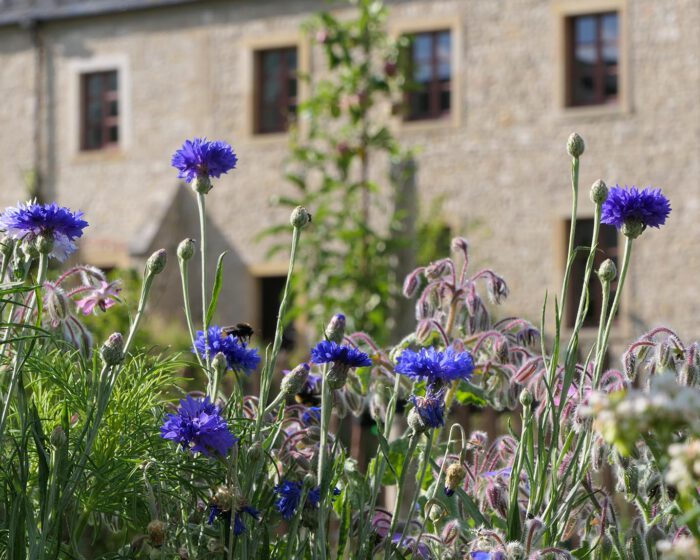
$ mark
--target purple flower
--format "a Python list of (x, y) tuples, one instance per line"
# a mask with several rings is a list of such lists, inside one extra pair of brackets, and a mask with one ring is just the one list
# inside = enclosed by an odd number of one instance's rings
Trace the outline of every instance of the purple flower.
[[(219, 352), (223, 353), (227, 361), (228, 369), (244, 373), (248, 375), (257, 368), (261, 360), (256, 349), (249, 349), (246, 344), (232, 335), (225, 335), (219, 326), (213, 325), (208, 330), (208, 350), (210, 359)], [(203, 331), (197, 331), (197, 336), (193, 350), (194, 353), (198, 353), (204, 360), (207, 350), (207, 346)]]
[(444, 413), (445, 409), (444, 396), (444, 389), (436, 392), (429, 390), (425, 397), (419, 397), (412, 394), (409, 398), (414, 405), (425, 425), (432, 428), (436, 428), (444, 425)]
[[(240, 535), (246, 532), (247, 529), (243, 520), (243, 514), (246, 513), (258, 521), (260, 517), (260, 511), (250, 505), (246, 505), (236, 510), (234, 518), (234, 535)], [(230, 519), (231, 513), (228, 511), (224, 512), (215, 505), (210, 505), (210, 512), (208, 520), (208, 525), (213, 525), (214, 520), (218, 517), (224, 517)]]
[(100, 286), (93, 286), (86, 297), (82, 298), (76, 302), (77, 307), (82, 311), (84, 315), (88, 315), (96, 311), (96, 307), (103, 311), (105, 311), (120, 301), (119, 294), (122, 288), (119, 281), (108, 282), (106, 281), (100, 281)]
[(181, 400), (176, 414), (169, 414), (161, 429), (161, 436), (165, 439), (171, 440), (181, 445), (183, 449), (190, 449), (192, 453), (201, 453), (206, 456), (213, 456), (215, 452), (225, 457), (238, 439), (229, 431), (226, 421), (221, 417), (219, 408), (209, 401), (209, 397), (202, 399), (195, 399), (188, 395), (185, 399)]
[(302, 423), (307, 426), (316, 425), (320, 424), (321, 416), (321, 407), (308, 407), (302, 414)]
[(473, 560), (505, 560), (506, 556), (502, 551), (495, 551), (491, 552), (487, 551), (474, 551), (470, 553), (470, 558)]
[(333, 341), (325, 340), (318, 343), (311, 351), (311, 357), (314, 364), (333, 363), (346, 366), (352, 368), (372, 366), (372, 359), (365, 353), (355, 348), (345, 345), (341, 345)]
[(608, 196), (602, 206), (601, 223), (612, 225), (619, 229), (628, 221), (641, 223), (644, 228), (649, 227), (657, 228), (664, 224), (671, 210), (670, 204), (667, 198), (662, 194), (660, 189), (654, 189), (646, 188), (640, 191), (635, 186), (622, 188), (618, 185), (610, 189)]
[(302, 483), (284, 480), (279, 484), (273, 488), (278, 497), (275, 504), (277, 510), (285, 520), (290, 520), (294, 515), (299, 505), (302, 489)]
[(407, 348), (398, 358), (396, 372), (413, 378), (424, 379), (430, 384), (438, 382), (449, 382), (460, 379), (467, 380), (471, 377), (474, 367), (471, 355), (467, 351), (456, 353), (452, 347), (448, 347), (444, 352), (437, 351), (432, 347), (427, 349), (421, 348), (418, 353)]
[[(314, 509), (319, 507), (320, 499), (320, 492), (321, 494), (320, 486), (317, 486), (309, 491), (307, 498), (306, 505), (307, 505)], [(335, 499), (336, 496), (340, 495), (341, 492), (337, 487), (332, 490), (332, 499)]]
[(74, 240), (82, 236), (84, 230), (89, 224), (82, 219), (83, 213), (71, 211), (54, 203), (49, 205), (32, 202), (24, 204), (20, 203), (15, 207), (8, 207), (0, 215), (0, 229), (10, 238), (31, 243), (40, 235), (47, 237), (54, 243), (49, 255), (60, 261), (64, 260), (77, 249)]
[(173, 154), (171, 164), (179, 170), (178, 178), (185, 179), (188, 184), (198, 177), (213, 177), (217, 178), (236, 167), (237, 157), (230, 145), (222, 141), (208, 141), (204, 138), (195, 138), (191, 140), (186, 140), (181, 148)]

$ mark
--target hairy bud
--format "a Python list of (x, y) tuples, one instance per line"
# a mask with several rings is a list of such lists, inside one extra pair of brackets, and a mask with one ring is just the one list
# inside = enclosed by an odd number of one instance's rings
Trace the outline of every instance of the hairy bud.
[(607, 258), (600, 266), (597, 273), (602, 283), (610, 283), (616, 278), (617, 274), (617, 269), (613, 261)]
[(598, 180), (591, 185), (590, 198), (593, 203), (597, 205), (602, 205), (608, 197), (608, 188), (603, 180)]
[(45, 309), (50, 321), (52, 327), (55, 328), (66, 320), (71, 315), (70, 306), (70, 302), (64, 290), (50, 282), (44, 283), (45, 301)]
[(407, 422), (409, 427), (413, 430), (414, 434), (421, 434), (427, 430), (427, 426), (417, 411), (415, 407), (410, 410), (407, 418)]
[(409, 298), (414, 296), (419, 286), (419, 276), (422, 271), (421, 267), (407, 276), (404, 281), (402, 291), (404, 297)]
[(331, 390), (336, 390), (341, 388), (346, 384), (349, 369), (348, 365), (338, 362), (334, 362), (327, 374), (326, 380)]
[(148, 259), (146, 264), (146, 268), (149, 274), (156, 275), (162, 272), (166, 266), (167, 258), (167, 254), (165, 249), (161, 249), (154, 252)]
[(506, 560), (523, 560), (526, 558), (524, 546), (519, 542), (509, 542), (506, 546), (505, 555), (506, 553)]
[(177, 254), (178, 258), (182, 261), (188, 261), (194, 256), (196, 248), (194, 239), (186, 238), (179, 243), (177, 250)]
[(52, 432), (50, 436), (50, 443), (56, 448), (60, 448), (64, 446), (67, 442), (67, 437), (65, 432), (62, 426), (57, 426)]
[(120, 364), (124, 358), (124, 341), (121, 333), (116, 332), (110, 335), (101, 348), (101, 355), (104, 362), (107, 366), (114, 366)]
[(306, 363), (302, 363), (297, 366), (282, 379), (280, 387), (280, 392), (289, 397), (294, 395), (300, 392), (307, 380), (310, 369), (309, 365)]
[(585, 150), (585, 144), (583, 138), (579, 134), (574, 132), (569, 137), (567, 141), (567, 151), (571, 156), (575, 158), (579, 158), (583, 154)]
[(165, 540), (167, 524), (160, 520), (152, 520), (147, 527), (147, 532), (149, 539), (150, 543), (155, 547), (159, 547), (163, 545)]
[(487, 502), (494, 511), (504, 518), (507, 518), (508, 508), (508, 501), (505, 489), (499, 484), (490, 484), (486, 491)]
[(328, 340), (338, 343), (338, 344), (342, 342), (345, 333), (346, 323), (346, 319), (345, 315), (341, 313), (337, 313), (330, 320), (325, 330), (325, 335)]
[(293, 227), (299, 229), (303, 228), (309, 224), (312, 220), (311, 214), (305, 208), (301, 206), (297, 206), (292, 212), (290, 218), (290, 222)]
[(43, 234), (37, 236), (35, 241), (36, 249), (40, 254), (47, 255), (53, 250), (54, 244), (54, 240), (52, 236)]

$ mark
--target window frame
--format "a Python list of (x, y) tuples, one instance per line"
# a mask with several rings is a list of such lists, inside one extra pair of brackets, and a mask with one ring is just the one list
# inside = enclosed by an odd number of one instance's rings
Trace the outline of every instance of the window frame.
[[(288, 132), (290, 124), (296, 115), (292, 116), (288, 109), (292, 104), (298, 108), (300, 93), (300, 81), (298, 77), (300, 64), (300, 48), (295, 44), (257, 48), (253, 51), (253, 134), (263, 136), (278, 134), (284, 134)], [(270, 129), (262, 129), (262, 112), (264, 104), (262, 103), (263, 85), (263, 56), (273, 52), (288, 53), (292, 51), (296, 53), (296, 67), (294, 71), (296, 84), (296, 96), (289, 95), (289, 82), (291, 73), (289, 67), (287, 55), (282, 57), (282, 62), (277, 78), (281, 83), (280, 92), (274, 106), (280, 111), (281, 126)]]
[[(621, 30), (621, 14), (619, 10), (613, 10), (595, 11), (566, 15), (565, 28), (566, 70), (565, 98), (566, 106), (571, 108), (584, 107), (594, 107), (615, 105), (620, 102), (621, 94), (621, 53), (622, 49)], [(575, 34), (576, 19), (591, 17), (595, 20), (596, 33), (595, 41), (590, 44), (595, 46), (596, 59), (592, 69), (592, 74), (594, 82), (594, 99), (590, 101), (583, 101), (575, 99), (575, 81), (578, 75), (576, 68), (576, 50), (577, 44)], [(617, 43), (618, 55), (615, 67), (615, 73), (617, 80), (617, 90), (615, 96), (607, 96), (605, 92), (605, 81), (610, 73), (603, 59), (603, 49), (606, 44), (602, 36), (603, 18), (614, 14), (617, 18)]]
[[(119, 147), (122, 135), (121, 117), (122, 113), (122, 102), (120, 92), (120, 73), (118, 67), (109, 69), (95, 70), (81, 72), (79, 77), (80, 97), (80, 138), (79, 149), (83, 152), (91, 152), (112, 149)], [(88, 145), (89, 113), (89, 103), (91, 99), (89, 92), (88, 81), (94, 76), (100, 76), (102, 83), (99, 96), (102, 110), (99, 121), (101, 132), (101, 141), (99, 145)], [(109, 116), (108, 105), (113, 101), (117, 101), (117, 116)], [(115, 126), (117, 130), (117, 140), (112, 142), (109, 138), (109, 130)], [(116, 89), (109, 89), (108, 83), (112, 74), (116, 75)]]
[[(403, 33), (404, 36), (410, 39), (410, 44), (407, 48), (405, 69), (413, 82), (414, 57), (413, 52), (413, 46), (415, 38), (422, 35), (430, 37), (431, 50), (430, 65), (431, 76), (430, 81), (426, 83), (426, 89), (428, 93), (429, 109), (427, 113), (414, 116), (411, 112), (413, 97), (420, 92), (407, 90), (404, 95), (404, 103), (405, 109), (403, 118), (404, 122), (416, 122), (447, 119), (451, 117), (454, 111), (454, 65), (453, 61), (454, 37), (453, 30), (449, 27), (443, 28), (434, 28)], [(450, 66), (449, 81), (445, 84), (440, 83), (439, 74), (438, 45), (440, 36), (445, 33), (449, 35), (450, 43), (449, 62)], [(441, 109), (441, 95), (448, 90), (450, 94), (450, 101), (448, 110)]]

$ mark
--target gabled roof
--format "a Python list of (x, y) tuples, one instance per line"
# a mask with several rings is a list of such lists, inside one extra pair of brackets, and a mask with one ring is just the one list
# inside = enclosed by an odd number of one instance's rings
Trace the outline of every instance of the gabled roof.
[(36, 22), (118, 13), (202, 2), (202, 0), (0, 0), (0, 25), (29, 24)]

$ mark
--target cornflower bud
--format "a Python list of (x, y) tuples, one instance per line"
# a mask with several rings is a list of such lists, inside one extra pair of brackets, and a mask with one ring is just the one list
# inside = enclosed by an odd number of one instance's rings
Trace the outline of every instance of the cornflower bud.
[(186, 238), (179, 243), (177, 250), (177, 254), (178, 258), (182, 261), (187, 261), (191, 259), (194, 255), (196, 249), (194, 239)]
[(585, 148), (585, 144), (583, 138), (579, 134), (574, 132), (569, 137), (567, 141), (567, 151), (571, 156), (575, 158), (579, 158), (584, 152)]
[(520, 394), (519, 400), (521, 404), (524, 408), (528, 408), (532, 405), (533, 401), (533, 397), (530, 391), (525, 387)]
[(255, 463), (261, 458), (263, 454), (262, 445), (259, 441), (255, 441), (248, 448), (248, 458), (251, 463)]
[(166, 266), (167, 258), (167, 254), (164, 248), (156, 251), (151, 255), (147, 261), (146, 266), (147, 272), (153, 275), (156, 275), (162, 272)]
[(326, 376), (326, 380), (331, 390), (341, 389), (346, 384), (349, 366), (340, 362), (333, 362), (331, 367)]
[(325, 330), (325, 335), (328, 340), (340, 344), (342, 341), (345, 333), (346, 321), (345, 315), (341, 313), (337, 313), (330, 320)]
[(228, 363), (225, 355), (221, 352), (217, 352), (212, 359), (211, 364), (213, 368), (216, 372), (220, 378), (224, 376), (226, 371), (228, 367)]
[(630, 218), (623, 223), (621, 230), (626, 237), (630, 239), (635, 239), (640, 236), (643, 232), (646, 226), (642, 221), (638, 219)]
[(311, 222), (312, 220), (311, 214), (305, 208), (301, 206), (297, 206), (293, 211), (290, 218), (290, 222), (293, 227), (299, 229), (303, 228)]
[(464, 466), (459, 463), (453, 463), (447, 468), (445, 482), (445, 494), (448, 496), (452, 496), (456, 488), (460, 486), (466, 477), (467, 472)]
[(415, 407), (410, 410), (407, 419), (408, 425), (413, 431), (416, 435), (423, 433), (427, 430), (427, 426), (417, 411)]
[(52, 432), (50, 436), (50, 442), (56, 449), (63, 447), (67, 441), (67, 437), (65, 432), (62, 426), (57, 426)]
[(282, 379), (280, 387), (280, 392), (289, 397), (299, 393), (307, 380), (310, 369), (309, 365), (307, 363), (303, 363), (297, 366)]
[(600, 266), (597, 273), (602, 283), (610, 283), (616, 278), (617, 272), (616, 266), (612, 260), (606, 259)]
[(121, 333), (116, 332), (110, 335), (101, 348), (101, 356), (106, 366), (114, 366), (120, 364), (124, 358), (124, 341)]
[(430, 507), (428, 512), (428, 516), (434, 523), (438, 521), (443, 517), (445, 513), (444, 509), (441, 505), (437, 503), (433, 503)]
[(159, 547), (163, 545), (165, 540), (167, 526), (165, 522), (156, 519), (150, 522), (147, 527), (147, 533), (151, 544), (155, 547)]
[(603, 180), (598, 180), (591, 185), (590, 198), (593, 203), (597, 205), (601, 205), (607, 199), (608, 195), (608, 189)]
[(207, 194), (212, 188), (210, 177), (206, 174), (200, 174), (192, 181), (191, 186), (194, 191), (200, 194)]

